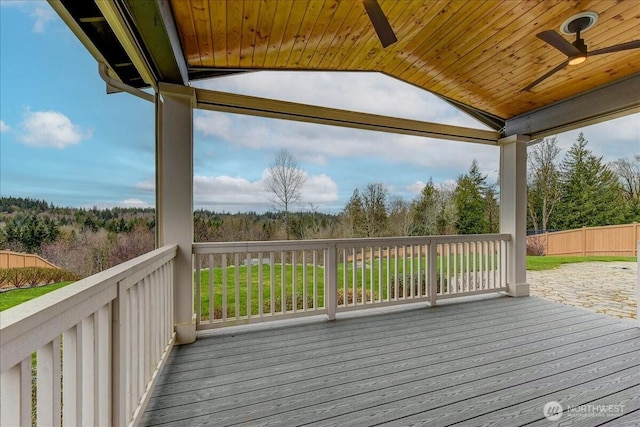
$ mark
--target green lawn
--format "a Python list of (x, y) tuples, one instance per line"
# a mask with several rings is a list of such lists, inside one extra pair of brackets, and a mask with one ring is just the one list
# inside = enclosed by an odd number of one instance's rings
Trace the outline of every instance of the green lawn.
[[(419, 285), (417, 274), (420, 266), (423, 276), (426, 269), (426, 257), (398, 259), (398, 263), (387, 264), (386, 259), (380, 264), (376, 258), (373, 263), (367, 262), (364, 278), (360, 265), (356, 270), (354, 278), (353, 264), (348, 264), (345, 276), (344, 264), (338, 264), (337, 281), (339, 297), (346, 281), (348, 298), (353, 296), (353, 283), (356, 282), (356, 294), (361, 302), (363, 283), (365, 288), (365, 299), (378, 298), (380, 291), (378, 280), (381, 274), (385, 283), (388, 274), (391, 279), (391, 293), (395, 295), (396, 273), (398, 277), (398, 296), (411, 295), (410, 285), (412, 266), (415, 273), (413, 283), (416, 295), (418, 286), (422, 286), (421, 295), (426, 292), (425, 277)], [(213, 269), (214, 281), (214, 302), (215, 318), (221, 318), (223, 299), (227, 301), (227, 317), (235, 317), (236, 309), (241, 316), (246, 316), (248, 306), (253, 316), (259, 314), (259, 267), (255, 265), (248, 269), (246, 266), (238, 266), (237, 271), (239, 286), (236, 294), (235, 286), (236, 266), (231, 266), (224, 268), (217, 267)], [(281, 306), (283, 286), (287, 310), (293, 309), (292, 286), (293, 267), (289, 264), (284, 265), (285, 276), (283, 285), (283, 264), (275, 263), (273, 271), (274, 312), (282, 312)], [(324, 307), (324, 268), (318, 267), (316, 271), (315, 294), (314, 290), (313, 269), (307, 266), (306, 303), (307, 308), (317, 307)], [(455, 257), (437, 258), (436, 267), (439, 273), (441, 268), (446, 272), (463, 271), (467, 263), (473, 268), (475, 259), (462, 255)], [(203, 319), (209, 319), (209, 279), (210, 271), (206, 269), (201, 272), (201, 315)], [(267, 263), (262, 266), (264, 313), (271, 312), (271, 269)], [(296, 274), (296, 305), (298, 309), (304, 308), (304, 286), (302, 282), (305, 272), (302, 265), (297, 265)], [(498, 257), (483, 257), (477, 256), (475, 260), (476, 269), (487, 268), (492, 263), (497, 267)], [(226, 298), (224, 298), (222, 282), (225, 271), (227, 279)], [(382, 299), (387, 299), (387, 289), (385, 285), (382, 289)], [(403, 278), (403, 271), (406, 271), (406, 290)], [(373, 291), (371, 288), (373, 275)], [(247, 300), (249, 292), (251, 297)]]
[(32, 299), (73, 283), (74, 282), (62, 282), (45, 286), (33, 288), (27, 288), (17, 289), (0, 293), (0, 311), (2, 311)]
[(592, 262), (612, 262), (616, 261), (627, 262), (636, 262), (638, 258), (634, 257), (604, 256), (571, 257), (567, 256), (527, 256), (527, 270), (537, 271), (553, 269), (558, 267), (563, 264), (571, 263)]
[[(553, 269), (563, 264), (569, 263), (590, 262), (598, 261), (605, 262), (619, 261), (626, 262), (636, 262), (636, 257), (621, 257), (599, 256), (577, 257), (527, 256), (527, 269), (534, 271)], [(73, 282), (62, 282), (46, 286), (34, 288), (26, 288), (0, 293), (0, 312), (21, 303), (68, 285)], [(241, 281), (239, 292), (239, 311), (242, 316), (246, 315), (247, 299), (247, 267), (242, 266), (237, 270)], [(228, 315), (232, 316), (235, 311), (235, 289), (233, 285), (235, 278), (235, 267), (227, 267), (227, 289)], [(274, 290), (275, 296), (274, 303), (276, 312), (280, 310), (282, 287), (282, 266), (278, 263), (274, 268)], [(204, 318), (208, 318), (209, 302), (208, 284), (209, 278), (209, 271), (204, 269), (201, 273), (202, 305), (202, 313)], [(258, 313), (258, 268), (254, 265), (251, 269), (251, 309), (252, 313)], [(263, 269), (263, 299), (267, 302), (263, 308), (266, 313), (270, 310), (270, 303), (271, 291), (269, 266), (265, 265)], [(318, 268), (316, 277), (317, 289), (316, 297), (319, 308), (324, 306), (323, 284), (324, 280), (324, 272), (323, 268)], [(314, 284), (311, 267), (307, 269), (307, 307), (313, 307)], [(298, 307), (303, 308), (303, 286), (302, 282), (303, 272), (302, 266), (297, 266), (297, 275), (298, 283), (296, 290)], [(291, 279), (293, 271), (291, 265), (285, 265), (285, 295), (291, 295)], [(222, 307), (222, 291), (221, 286), (217, 285), (214, 291), (214, 307)], [(214, 268), (214, 278), (216, 283), (222, 283), (222, 269)], [(338, 272), (338, 285), (341, 289), (344, 275), (342, 264)], [(374, 282), (379, 275), (379, 268), (378, 263), (374, 261), (373, 266)], [(362, 287), (362, 276), (359, 268), (356, 272), (356, 280), (358, 287)], [(353, 279), (353, 273), (350, 268), (347, 272), (347, 282), (350, 287)], [(365, 281), (368, 291), (370, 288), (370, 278), (368, 266)], [(467, 263), (458, 257), (456, 264), (458, 269)], [(398, 266), (398, 274), (401, 275), (403, 270), (403, 262), (399, 259)], [(383, 279), (387, 274), (387, 265), (383, 261), (382, 266)], [(391, 265), (390, 274), (392, 278), (395, 274), (395, 266)], [(408, 276), (412, 262), (408, 261), (406, 265)], [(425, 258), (421, 258), (421, 268), (425, 269)], [(449, 262), (450, 268), (453, 272), (453, 258)], [(413, 260), (415, 269), (417, 269), (417, 258)], [(383, 298), (386, 298), (386, 288), (383, 288)], [(440, 260), (438, 259), (436, 268), (440, 269)], [(374, 297), (379, 291), (374, 287)], [(291, 305), (292, 301), (288, 300), (286, 304)], [(447, 260), (443, 263), (446, 269)], [(398, 287), (403, 288), (401, 282)], [(216, 313), (217, 318), (221, 313)]]

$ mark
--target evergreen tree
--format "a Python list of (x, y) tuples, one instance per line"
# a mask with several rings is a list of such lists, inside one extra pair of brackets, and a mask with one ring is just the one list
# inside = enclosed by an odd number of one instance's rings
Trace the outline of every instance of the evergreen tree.
[(343, 213), (346, 218), (349, 228), (353, 236), (360, 237), (363, 235), (363, 231), (364, 215), (362, 199), (357, 188), (356, 188), (345, 208)]
[(607, 165), (602, 163), (602, 157), (596, 157), (587, 147), (588, 142), (584, 137), (583, 133), (580, 133), (576, 141), (568, 151), (560, 166), (562, 185), (562, 196), (558, 204), (556, 217), (554, 221), (554, 228), (567, 229), (579, 228), (585, 226), (598, 226), (618, 224), (624, 222), (624, 204), (621, 188), (616, 176)]
[(499, 217), (499, 208), (497, 200), (497, 194), (495, 188), (496, 186), (493, 185), (486, 188), (484, 196), (485, 202), (485, 213), (486, 223), (487, 227), (485, 233), (498, 233), (500, 228)]
[(413, 204), (411, 212), (411, 235), (433, 235), (438, 233), (438, 223), (439, 191), (435, 186), (431, 177), (422, 190), (418, 198)]
[(481, 234), (489, 231), (489, 225), (487, 219), (487, 204), (485, 198), (487, 189), (486, 180), (486, 175), (481, 174), (478, 167), (477, 161), (474, 159), (468, 173), (459, 176), (457, 180), (457, 184), (454, 194), (454, 201), (458, 215), (456, 226), (459, 234)]

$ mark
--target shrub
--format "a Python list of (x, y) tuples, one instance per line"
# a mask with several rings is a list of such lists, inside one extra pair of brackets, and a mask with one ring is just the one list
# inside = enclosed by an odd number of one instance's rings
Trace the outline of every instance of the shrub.
[[(415, 276), (412, 284), (410, 277), (407, 277), (408, 282), (406, 287), (407, 291), (407, 297), (417, 296), (419, 294), (425, 297), (428, 293), (427, 282), (425, 277), (419, 278)], [(436, 274), (436, 293), (444, 292), (448, 292), (448, 279), (441, 277), (439, 270)], [(397, 298), (404, 298), (403, 277), (399, 275), (398, 280), (398, 294)], [(395, 282), (394, 278), (391, 278), (390, 293), (390, 299), (395, 299)]]
[(528, 236), (526, 242), (527, 240), (527, 255), (541, 256), (545, 255), (546, 239), (545, 237), (537, 235), (532, 236)]
[[(337, 294), (337, 305), (345, 305), (345, 297), (343, 289), (338, 289)], [(354, 296), (353, 289), (347, 289), (346, 304), (349, 305), (354, 303)], [(363, 293), (361, 288), (356, 288), (356, 302), (361, 303), (363, 302)], [(372, 295), (370, 290), (365, 290), (364, 295), (364, 301), (371, 301), (371, 297)], [(374, 290), (373, 297), (373, 301), (378, 301), (378, 294)]]
[(73, 281), (78, 280), (78, 276), (70, 272), (64, 270), (58, 269), (39, 267), (23, 267), (19, 268), (0, 269), (0, 286), (5, 287), (9, 287), (21, 288), (27, 285), (31, 287), (66, 281)]
[[(218, 320), (218, 319), (222, 319), (223, 315), (223, 309), (221, 306), (218, 306), (214, 307), (214, 312), (213, 319)], [(231, 307), (227, 307), (227, 318), (231, 318), (233, 315), (233, 311)], [(203, 316), (203, 320), (208, 320), (206, 319), (213, 320), (205, 316)]]
[[(301, 310), (305, 308), (305, 302), (302, 294), (296, 294), (296, 309)], [(280, 295), (276, 295), (274, 302), (274, 312), (282, 312), (282, 300)], [(293, 299), (292, 295), (286, 295), (285, 300), (286, 307), (286, 311), (293, 311)], [(271, 303), (270, 299), (265, 299), (263, 306), (263, 313), (271, 313)], [(308, 295), (306, 303), (306, 308), (313, 308), (313, 300), (312, 296)]]
[(25, 283), (31, 287), (35, 287), (39, 284), (44, 284), (44, 276), (42, 273), (43, 268), (35, 267), (27, 267), (22, 269), (21, 274), (23, 275)]
[[(425, 296), (427, 293), (427, 285), (425, 276), (419, 278), (415, 276), (412, 282), (410, 277), (407, 277), (407, 283), (406, 288), (407, 292), (407, 296), (416, 296), (419, 294)], [(403, 277), (400, 275), (398, 278), (398, 294), (397, 298), (404, 298)], [(391, 277), (390, 294), (390, 298), (392, 299), (396, 298), (395, 293), (395, 278)], [(438, 271), (437, 279), (438, 291), (439, 293), (440, 280), (440, 276)]]

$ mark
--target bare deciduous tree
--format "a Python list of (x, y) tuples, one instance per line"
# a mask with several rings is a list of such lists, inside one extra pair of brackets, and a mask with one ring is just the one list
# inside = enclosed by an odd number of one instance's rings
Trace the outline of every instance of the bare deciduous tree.
[(363, 221), (363, 233), (365, 237), (377, 237), (382, 236), (386, 233), (388, 224), (387, 203), (388, 191), (384, 184), (380, 183), (369, 183), (362, 193)]
[(277, 210), (284, 212), (285, 223), (287, 239), (289, 239), (290, 232), (289, 215), (289, 210), (291, 206), (300, 200), (303, 187), (306, 181), (306, 176), (303, 170), (300, 169), (298, 163), (291, 153), (287, 149), (282, 149), (276, 155), (270, 166), (265, 182), (265, 188), (270, 194), (269, 199)]
[(545, 139), (541, 142), (530, 149), (528, 155), (528, 194), (527, 201), (530, 220), (535, 230), (547, 230), (550, 219), (561, 197), (561, 185), (560, 174), (556, 160), (561, 150), (557, 145), (557, 141), (555, 136)]
[(610, 167), (618, 176), (624, 192), (625, 198), (628, 200), (635, 200), (640, 199), (640, 154), (636, 154), (632, 160), (621, 158), (611, 163)]
[(411, 203), (407, 202), (405, 199), (398, 195), (392, 195), (388, 198), (389, 220), (389, 234), (392, 236), (409, 236), (411, 229)]

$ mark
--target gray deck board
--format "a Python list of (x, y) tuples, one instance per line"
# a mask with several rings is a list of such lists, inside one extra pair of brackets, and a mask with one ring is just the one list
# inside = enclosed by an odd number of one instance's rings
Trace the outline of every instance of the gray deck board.
[[(143, 418), (142, 425), (189, 425), (337, 425), (489, 425), (551, 425), (541, 410), (547, 401), (556, 400), (566, 405), (624, 403), (625, 411), (616, 418), (591, 418), (588, 425), (640, 422), (640, 329), (612, 318), (536, 298), (502, 298), (492, 299), (345, 319), (241, 332), (217, 332), (212, 336), (202, 336), (192, 345), (175, 347), (159, 378)], [(563, 415), (563, 425), (582, 425), (577, 418)]]

